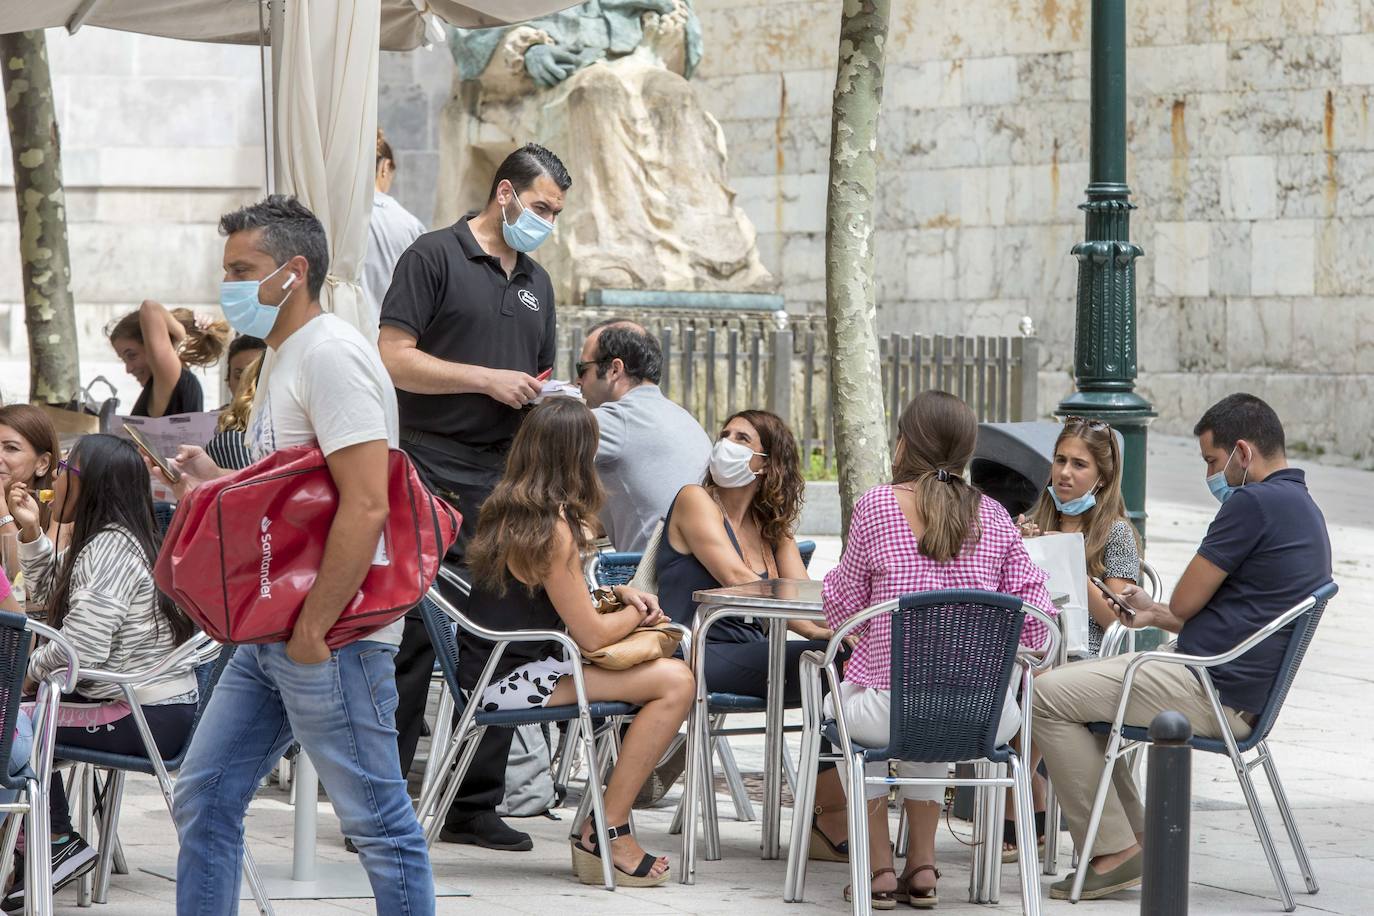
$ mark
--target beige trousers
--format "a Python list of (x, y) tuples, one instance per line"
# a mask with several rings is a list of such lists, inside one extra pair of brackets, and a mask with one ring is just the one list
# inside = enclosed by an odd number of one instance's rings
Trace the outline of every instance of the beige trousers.
[[(1106, 751), (1106, 736), (1090, 733), (1085, 723), (1113, 721), (1120, 701), (1124, 671), (1135, 653), (1064, 665), (1036, 679), (1033, 708), (1033, 740), (1043, 755), (1075, 844), (1082, 849)], [(1124, 724), (1147, 727), (1160, 711), (1178, 711), (1189, 719), (1195, 735), (1216, 738), (1221, 736), (1214, 712), (1197, 677), (1182, 665), (1151, 663), (1137, 669)], [(1117, 760), (1093, 849), (1094, 857), (1119, 852), (1132, 846), (1144, 829), (1144, 813), (1140, 793), (1123, 759)], [(1236, 740), (1247, 738), (1252, 728), (1238, 711), (1222, 707)]]

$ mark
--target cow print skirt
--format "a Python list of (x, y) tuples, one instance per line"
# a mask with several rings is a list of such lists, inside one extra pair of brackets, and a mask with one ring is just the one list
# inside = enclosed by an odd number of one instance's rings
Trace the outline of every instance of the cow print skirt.
[(499, 680), (492, 682), (480, 696), (480, 708), (486, 712), (517, 710), (544, 707), (560, 679), (571, 674), (571, 664), (568, 660), (550, 657), (524, 664)]

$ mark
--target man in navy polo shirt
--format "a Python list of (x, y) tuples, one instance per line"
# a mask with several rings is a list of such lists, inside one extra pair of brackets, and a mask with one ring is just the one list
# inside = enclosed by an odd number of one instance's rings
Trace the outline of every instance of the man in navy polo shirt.
[[(1177, 651), (1198, 657), (1224, 653), (1331, 580), (1331, 549), (1324, 518), (1307, 490), (1304, 472), (1287, 465), (1283, 426), (1270, 405), (1250, 394), (1232, 394), (1209, 409), (1195, 427), (1210, 489), (1222, 506), (1167, 604), (1153, 603), (1142, 589), (1129, 585), (1121, 595), (1137, 614), (1121, 621), (1131, 627), (1155, 626), (1178, 634)], [(1076, 843), (1082, 847), (1103, 760), (1105, 738), (1088, 732), (1086, 723), (1113, 720), (1120, 700), (1123, 676), (1132, 654), (1065, 666), (1038, 679), (1034, 699), (1034, 731)], [(1123, 761), (1117, 763), (1081, 897), (1092, 900), (1141, 884), (1144, 814), (1139, 792)], [(1229, 725), (1238, 740), (1247, 737), (1272, 688), (1291, 634), (1288, 629), (1272, 636), (1235, 661), (1209, 669)], [(1197, 736), (1220, 737), (1215, 715), (1194, 673), (1180, 665), (1145, 665), (1135, 674), (1126, 725), (1148, 726), (1157, 713), (1172, 709), (1187, 715)], [(1074, 881), (1073, 874), (1051, 886), (1051, 897), (1067, 900)]]
[[(466, 544), (475, 532), (481, 506), (503, 474), (507, 452), (523, 417), (523, 408), (541, 393), (540, 373), (553, 367), (556, 351), (555, 306), (550, 276), (530, 255), (552, 231), (572, 180), (556, 154), (532, 142), (510, 154), (498, 167), (484, 208), (445, 228), (420, 236), (398, 261), (382, 305), (378, 347), (397, 389), (402, 446), (436, 494), (453, 503), (464, 516), (459, 538), (446, 560), (461, 565)], [(442, 840), (510, 851), (531, 850), (531, 837), (506, 825), (494, 812), (502, 800), (512, 729), (488, 728), (440, 835)], [(396, 715), (402, 771), (408, 770), (417, 746), (435, 655), (417, 610), (408, 615), (396, 667), (399, 704)], [(445, 596), (463, 608), (467, 599), (447, 592)]]

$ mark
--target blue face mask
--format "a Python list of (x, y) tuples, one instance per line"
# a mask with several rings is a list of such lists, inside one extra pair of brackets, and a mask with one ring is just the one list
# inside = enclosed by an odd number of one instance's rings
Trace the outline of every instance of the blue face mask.
[(1090, 510), (1096, 506), (1095, 492), (1090, 491), (1072, 500), (1064, 501), (1059, 497), (1053, 485), (1046, 488), (1060, 513), (1067, 516), (1079, 516)]
[[(284, 263), (262, 280), (222, 281), (220, 287), (220, 304), (227, 321), (235, 331), (243, 335), (264, 338), (271, 332), (276, 322), (281, 304), (269, 305), (261, 302), (258, 297), (261, 285), (285, 267)], [(293, 273), (282, 285), (288, 296), (290, 288), (297, 280)]]
[(1237, 447), (1233, 447), (1223, 470), (1206, 478), (1206, 482), (1210, 491), (1220, 504), (1224, 504), (1236, 490), (1244, 486), (1245, 478), (1248, 474), (1248, 469), (1244, 470), (1242, 484), (1237, 486), (1230, 485), (1226, 479), (1226, 472), (1235, 454)]
[(534, 251), (553, 231), (554, 225), (523, 206), (517, 194), (514, 198), (521, 211), (514, 223), (507, 222), (506, 209), (502, 207), (503, 220), (502, 225), (503, 236), (507, 244), (516, 251), (527, 253)]

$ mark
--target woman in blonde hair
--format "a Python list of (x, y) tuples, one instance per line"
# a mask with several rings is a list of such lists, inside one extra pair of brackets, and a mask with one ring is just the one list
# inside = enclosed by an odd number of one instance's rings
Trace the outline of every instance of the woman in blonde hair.
[(396, 263), (405, 250), (426, 231), (424, 224), (389, 194), (397, 169), (395, 156), (380, 127), (377, 132), (376, 151), (375, 184), (367, 250), (364, 260), (362, 282), (365, 297), (375, 317), (379, 316), (383, 300), (390, 285)]
[(157, 302), (145, 300), (137, 311), (127, 314), (110, 326), (106, 336), (127, 370), (144, 388), (129, 415), (137, 417), (159, 417), (176, 414), (199, 412), (204, 409), (204, 389), (189, 367), (205, 367), (217, 364), (228, 343), (231, 331), (228, 324), (179, 308), (170, 311)]
[[(1128, 520), (1121, 491), (1122, 465), (1120, 450), (1113, 430), (1105, 422), (1069, 416), (1055, 444), (1050, 482), (1027, 516), (1020, 519), (1024, 536), (1060, 533), (1083, 533), (1088, 576), (1101, 578), (1118, 594), (1125, 586), (1139, 583), (1140, 556), (1135, 530)], [(1089, 589), (1089, 652), (1096, 657), (1105, 631), (1117, 618), (1097, 588)]]
[(221, 468), (233, 470), (243, 469), (253, 462), (244, 438), (256, 390), (256, 385), (267, 346), (263, 339), (240, 334), (230, 343), (226, 368), (231, 400), (221, 411), (216, 434), (205, 447), (206, 454)]
[[(945, 589), (982, 589), (1012, 595), (1053, 613), (1044, 573), (1029, 559), (1017, 528), (1003, 507), (971, 485), (965, 476), (977, 439), (977, 417), (963, 401), (945, 392), (919, 393), (900, 414), (892, 484), (872, 488), (856, 503), (842, 560), (824, 579), (823, 592), (826, 621), (834, 629), (872, 605), (909, 593)], [(874, 785), (868, 792), (874, 909), (892, 909), (900, 898), (921, 909), (938, 904), (935, 838), (944, 795), (944, 787), (902, 786), (901, 791), (910, 828), (908, 853), (902, 875), (895, 875), (886, 811), (886, 787)], [(846, 667), (839, 696), (852, 739), (874, 748), (888, 745), (890, 718), (890, 619), (880, 615), (865, 627)], [(1012, 687), (1002, 713), (997, 739), (1006, 742), (1016, 733), (1021, 719)], [(898, 774), (903, 777), (944, 776), (946, 764), (898, 763)], [(1048, 637), (1042, 624), (1028, 617), (1021, 638), (1023, 644), (1038, 649)]]
[[(1077, 532), (1084, 535), (1087, 576), (1102, 578), (1115, 593), (1139, 582), (1140, 556), (1135, 529), (1127, 518), (1121, 489), (1122, 467), (1121, 453), (1114, 431), (1103, 421), (1068, 416), (1054, 447), (1050, 481), (1029, 513), (1017, 520), (1025, 537)], [(1098, 589), (1088, 588), (1088, 651), (1093, 658), (1099, 654), (1104, 632), (1117, 618)], [(1046, 830), (1044, 782), (1037, 774), (1034, 779), (1035, 824), (1038, 841), (1043, 844)], [(1010, 806), (1004, 826), (1003, 860), (1016, 861), (1015, 823)], [(1033, 745), (1030, 767), (1033, 774), (1040, 761), (1040, 753)]]

